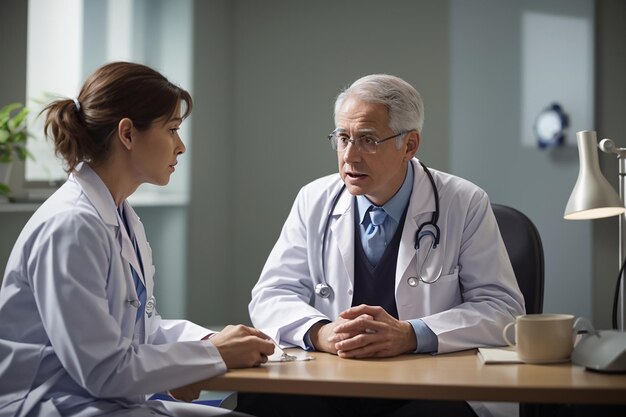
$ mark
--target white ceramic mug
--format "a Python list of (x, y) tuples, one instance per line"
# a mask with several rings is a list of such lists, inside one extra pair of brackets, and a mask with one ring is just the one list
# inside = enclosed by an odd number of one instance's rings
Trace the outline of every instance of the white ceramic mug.
[(517, 316), (515, 321), (506, 325), (503, 330), (503, 337), (510, 346), (516, 347), (517, 353), (520, 360), (527, 363), (545, 363), (566, 361), (570, 359), (574, 345), (578, 320), (574, 322), (575, 316), (567, 314), (530, 314)]

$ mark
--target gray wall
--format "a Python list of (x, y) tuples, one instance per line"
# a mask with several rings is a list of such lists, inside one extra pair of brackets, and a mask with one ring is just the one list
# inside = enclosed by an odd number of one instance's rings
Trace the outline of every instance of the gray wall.
[(332, 106), (336, 94), (356, 78), (371, 72), (387, 72), (401, 76), (419, 88), (426, 103), (426, 123), (420, 156), (433, 166), (446, 170), (448, 158), (448, 2), (416, 1), (395, 1), (384, 7), (377, 1), (319, 1), (313, 2), (276, 0), (260, 1), (196, 1), (194, 28), (196, 35), (194, 79), (196, 105), (193, 118), (194, 145), (189, 228), (189, 315), (197, 320), (221, 323), (226, 321), (249, 322), (247, 307), (251, 291), (299, 188), (311, 179), (336, 171), (336, 155), (329, 147), (325, 136), (333, 129)]
[(187, 313), (193, 320), (211, 325), (241, 321), (242, 306), (235, 306), (237, 280), (233, 273), (234, 269), (232, 251), (234, 245), (233, 234), (233, 178), (234, 173), (233, 128), (233, 42), (231, 26), (232, 1), (223, 1), (195, 2), (194, 13), (194, 41), (196, 45), (194, 57), (194, 113), (191, 119), (193, 136), (193, 149), (191, 153), (190, 202), (188, 213), (188, 284)]
[(3, 63), (0, 67), (0, 107), (12, 101), (20, 101), (24, 104), (25, 98), (26, 70), (26, 42), (27, 2), (15, 0), (3, 2), (1, 8), (3, 18), (3, 22), (0, 26), (0, 37), (3, 41), (0, 45), (3, 57)]
[[(521, 105), (523, 68), (521, 48), (522, 42), (521, 24), (523, 12), (540, 12), (548, 15), (571, 16), (593, 20), (593, 3), (589, 1), (539, 1), (505, 2), (497, 0), (475, 0), (471, 2), (451, 1), (451, 58), (451, 165), (454, 173), (474, 181), (488, 192), (493, 202), (508, 204), (524, 212), (538, 227), (543, 240), (546, 272), (544, 301), (544, 312), (565, 312), (588, 317), (592, 316), (592, 259), (591, 222), (563, 221), (564, 209), (578, 174), (578, 154), (575, 146), (541, 150), (537, 147), (523, 146), (520, 132), (524, 130)], [(549, 89), (552, 83), (564, 84), (564, 78), (545, 83), (544, 89)], [(565, 62), (571, 71), (576, 71), (578, 62)], [(551, 31), (545, 36), (558, 37), (558, 31)], [(569, 39), (563, 38), (560, 42), (564, 50)], [(594, 80), (590, 78), (586, 82), (591, 85)], [(570, 140), (576, 132), (569, 132)], [(555, 50), (556, 59), (562, 59)], [(578, 89), (575, 84), (568, 89)], [(567, 297), (562, 295), (567, 288)], [(585, 129), (594, 130), (593, 125)], [(572, 106), (578, 103), (564, 103)]]
[[(520, 135), (520, 100), (522, 80), (520, 54), (520, 16), (525, 11), (540, 12), (562, 16), (581, 18), (589, 15), (586, 1), (544, 1), (504, 2), (493, 0), (475, 0), (471, 2), (451, 1), (451, 127), (450, 154), (452, 171), (478, 183), (488, 191), (493, 201), (512, 205), (526, 213), (539, 228), (543, 240), (546, 259), (546, 282), (544, 311), (549, 312), (567, 312), (592, 318), (598, 328), (610, 328), (613, 294), (618, 270), (617, 231), (617, 218), (588, 221), (566, 221), (562, 219), (564, 208), (578, 173), (578, 149), (571, 147), (542, 151), (521, 146)], [(595, 99), (595, 124), (585, 128), (598, 131), (598, 137), (613, 137), (620, 146), (626, 146), (626, 127), (623, 122), (623, 101), (626, 96), (626, 56), (624, 52), (626, 29), (623, 24), (626, 13), (626, 4), (618, 0), (603, 0), (595, 2), (595, 76)], [(605, 177), (617, 188), (617, 161), (613, 158), (600, 152), (600, 160)], [(567, 62), (572, 71), (578, 70), (578, 62)], [(571, 142), (575, 132), (569, 131)], [(548, 36), (559, 36), (554, 31)]]
[[(2, 65), (0, 65), (0, 107), (13, 102), (26, 103), (26, 68), (27, 61), (26, 57), (27, 33), (27, 1), (11, 0), (3, 3), (0, 7), (3, 22), (0, 26), (0, 50), (2, 58)], [(13, 163), (9, 185), (13, 189), (21, 187), (24, 168), (24, 163), (19, 160)], [(0, 255), (0, 261), (4, 257)], [(1, 262), (0, 267), (5, 266)]]
[[(26, 43), (27, 1), (12, 0), (3, 2), (0, 9), (3, 17), (3, 22), (0, 26), (0, 56), (11, 58), (3, 58), (3, 65), (0, 65), (0, 107), (11, 102), (20, 102), (25, 103), (26, 87)], [(10, 251), (21, 229), (30, 216), (30, 213), (12, 213), (0, 212), (0, 270), (3, 274)], [(23, 164), (18, 167), (13, 166), (13, 172), (23, 172)]]

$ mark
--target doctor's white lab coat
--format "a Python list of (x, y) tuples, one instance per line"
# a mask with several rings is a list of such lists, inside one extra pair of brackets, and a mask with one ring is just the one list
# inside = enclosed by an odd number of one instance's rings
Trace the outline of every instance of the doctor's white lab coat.
[[(148, 301), (153, 295), (153, 273), (152, 255), (142, 224), (128, 203), (124, 202), (130, 228), (136, 239), (142, 262), (141, 267), (132, 243), (123, 226), (110, 193), (98, 176), (87, 164), (82, 164), (63, 186), (41, 206), (28, 222), (18, 239), (8, 261), (0, 293), (0, 416), (17, 415), (42, 416), (69, 415), (170, 415), (161, 402), (145, 400), (147, 395), (168, 390), (224, 373), (226, 366), (214, 344), (200, 340), (212, 331), (183, 320), (162, 320), (155, 310), (148, 308), (136, 322), (137, 309), (130, 301), (138, 299), (130, 267), (134, 267), (145, 284)], [(209, 407), (197, 405), (208, 415), (221, 414), (218, 409), (212, 414)]]
[[(395, 279), (395, 297), (400, 320), (422, 319), (438, 337), (438, 354), (489, 345), (507, 345), (502, 336), (502, 328), (517, 315), (524, 313), (524, 302), (486, 193), (475, 185), (458, 177), (431, 169), (440, 199), (439, 227), (441, 232), (440, 243), (424, 266), (433, 270), (442, 269), (441, 277), (432, 284), (409, 285), (410, 278), (416, 276), (415, 234), (421, 224), (430, 220), (435, 209), (435, 200), (431, 183), (417, 159), (413, 159), (414, 181), (398, 254)], [(323, 319), (334, 321), (340, 313), (351, 306), (354, 288), (355, 198), (344, 189), (330, 215), (332, 201), (343, 184), (337, 173), (317, 180), (305, 186), (299, 193), (277, 241), (252, 292), (249, 313), (255, 326), (264, 330), (281, 343), (304, 347), (304, 335), (313, 324)], [(315, 285), (325, 281), (333, 289), (330, 298), (318, 297), (314, 291)], [(331, 216), (325, 238), (325, 253), (321, 253), (326, 220)]]
[[(440, 199), (439, 227), (441, 232), (440, 244), (431, 254), (432, 258), (423, 266), (432, 272), (441, 269), (441, 277), (432, 284), (408, 285), (416, 275), (415, 234), (422, 223), (430, 221), (435, 208), (435, 199), (430, 181), (417, 159), (413, 159), (414, 182), (400, 244), (395, 275), (395, 297), (400, 321), (422, 319), (438, 338), (438, 354), (484, 346), (507, 345), (502, 336), (503, 327), (525, 311), (523, 299), (486, 193), (474, 184), (455, 176), (431, 169)], [(356, 205), (354, 197), (344, 189), (331, 213), (332, 202), (342, 188), (343, 182), (337, 173), (314, 181), (301, 189), (272, 251), (253, 290), (249, 310), (253, 324), (284, 345), (305, 347), (304, 336), (313, 324), (324, 319), (335, 321), (340, 313), (351, 306), (354, 289), (354, 258)], [(472, 406), (481, 417), (499, 412), (495, 404), (471, 402)], [(325, 282), (332, 288), (331, 297), (323, 298), (315, 294), (315, 285)], [(516, 413), (516, 405), (502, 404), (511, 412)], [(325, 239), (325, 250), (322, 254), (322, 240)]]

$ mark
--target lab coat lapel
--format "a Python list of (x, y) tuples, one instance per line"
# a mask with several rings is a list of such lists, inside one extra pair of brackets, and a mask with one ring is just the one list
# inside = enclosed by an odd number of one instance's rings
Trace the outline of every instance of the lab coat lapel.
[[(145, 285), (145, 281), (143, 275), (142, 269), (139, 263), (134, 246), (130, 237), (126, 229), (123, 225), (123, 221), (118, 215), (118, 220), (119, 234), (118, 240), (121, 246), (121, 255), (123, 259), (129, 263), (136, 272), (140, 279)], [(128, 206), (124, 208), (126, 210)]]
[[(140, 278), (143, 280), (143, 275), (137, 259), (133, 245), (120, 217), (110, 192), (106, 186), (97, 174), (87, 163), (80, 163), (76, 169), (76, 173), (70, 175), (70, 180), (76, 180), (100, 216), (107, 225), (115, 230), (116, 235), (121, 248), (121, 255), (137, 272)], [(137, 216), (130, 208), (131, 219)], [(125, 208), (127, 211), (130, 207), (127, 203)], [(132, 274), (130, 274), (131, 280), (132, 283)]]
[[(150, 278), (152, 261), (151, 260), (151, 254), (147, 244), (147, 240), (143, 226), (141, 225), (139, 217), (127, 201), (125, 201), (124, 209), (127, 214), (130, 227), (136, 240), (138, 250), (140, 254), (142, 267), (137, 271), (146, 288), (148, 296), (154, 292), (152, 290), (153, 282)], [(133, 248), (133, 254), (138, 265), (139, 264)]]
[(435, 212), (435, 199), (431, 184), (427, 175), (417, 159), (412, 160), (414, 171), (414, 182), (404, 226), (398, 254), (395, 283), (397, 289), (408, 268), (415, 263), (416, 252), (415, 245), (415, 236), (419, 226), (421, 223), (420, 218), (424, 214), (430, 215)]
[(354, 283), (354, 210), (353, 197), (345, 188), (331, 215), (334, 218), (339, 217), (331, 226), (332, 237), (339, 250), (345, 269), (347, 272), (351, 283)]

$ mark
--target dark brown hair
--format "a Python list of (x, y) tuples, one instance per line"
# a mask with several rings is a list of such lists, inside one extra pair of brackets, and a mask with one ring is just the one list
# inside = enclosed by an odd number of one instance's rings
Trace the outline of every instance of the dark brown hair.
[(127, 62), (114, 62), (100, 67), (89, 76), (76, 99), (61, 99), (53, 101), (45, 107), (42, 113), (47, 113), (43, 132), (52, 138), (56, 155), (62, 157), (66, 164), (65, 170), (69, 173), (82, 161), (98, 163), (106, 159), (110, 146), (110, 142), (121, 119), (129, 118), (137, 130), (147, 130), (154, 121), (161, 119), (168, 120), (173, 116), (179, 102), (184, 103), (182, 119), (186, 118), (192, 111), (192, 99), (188, 92), (168, 81), (163, 75), (144, 65)]

